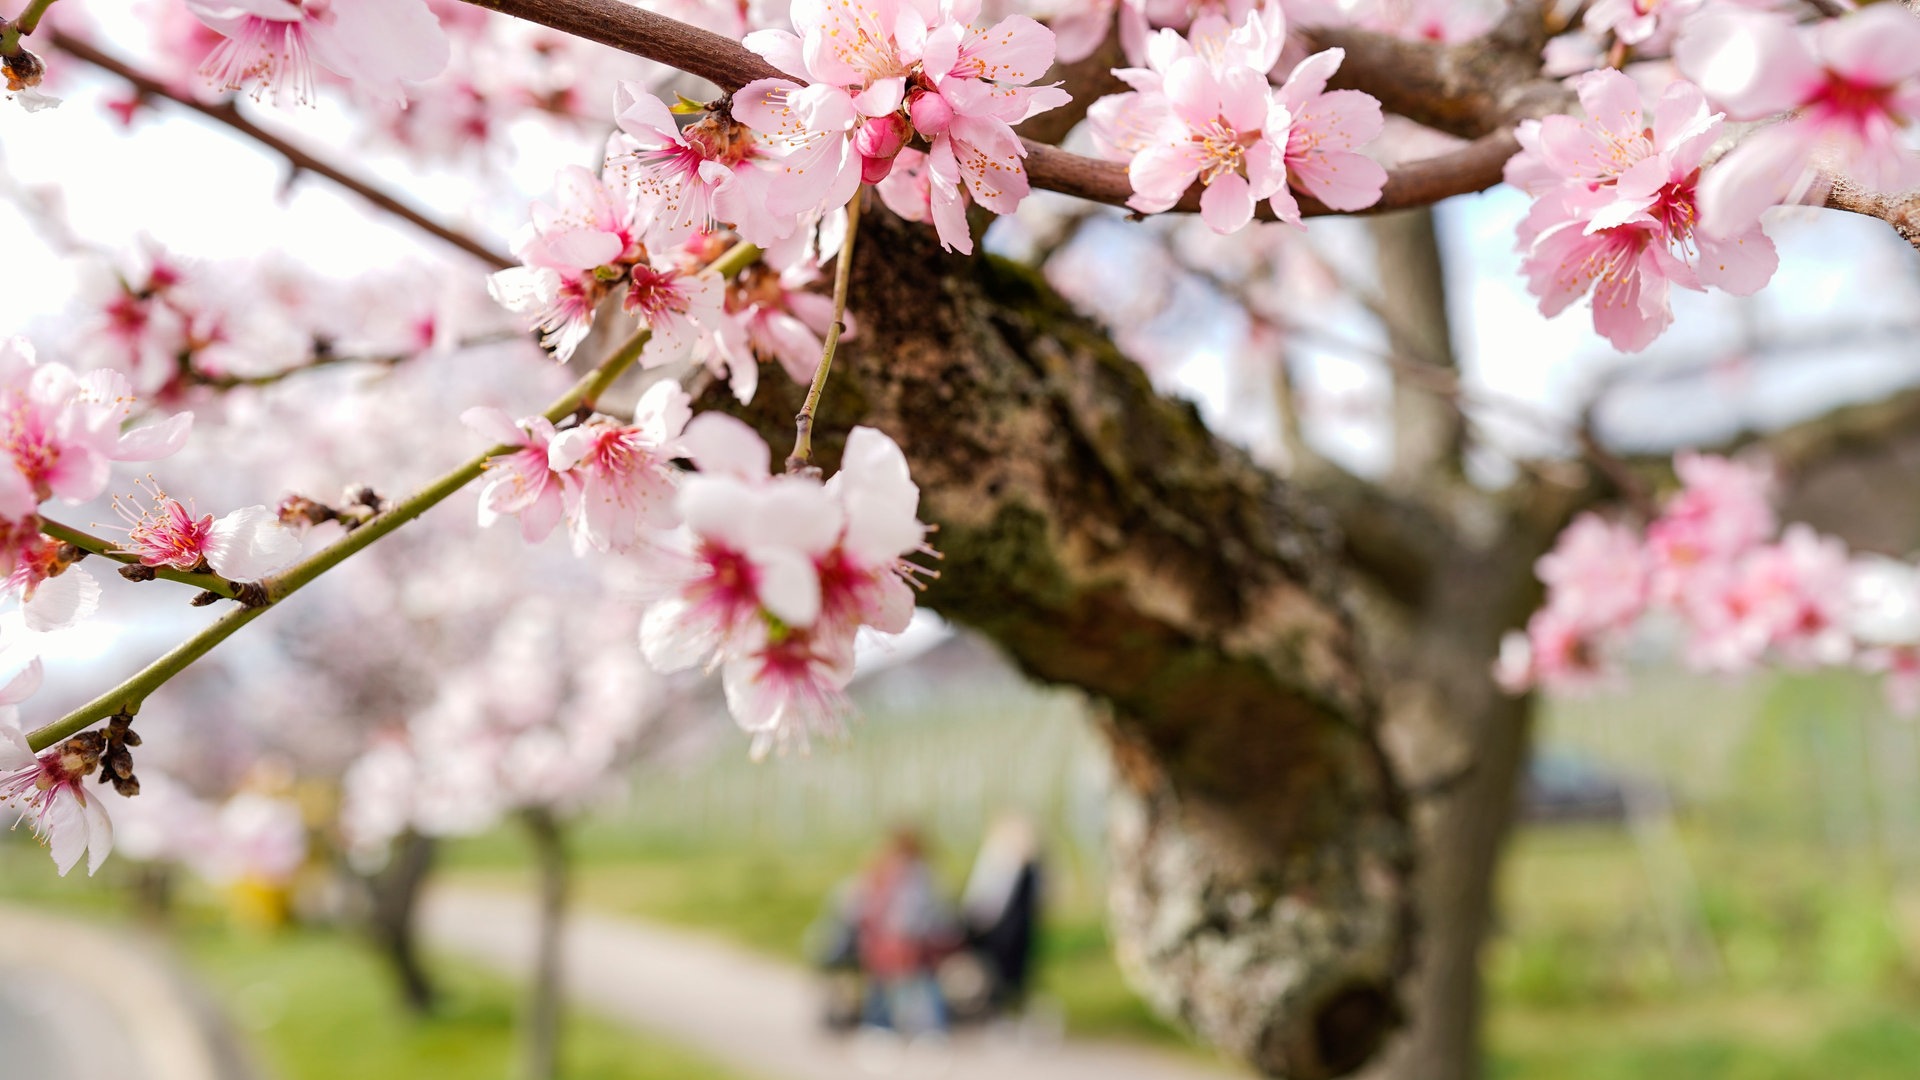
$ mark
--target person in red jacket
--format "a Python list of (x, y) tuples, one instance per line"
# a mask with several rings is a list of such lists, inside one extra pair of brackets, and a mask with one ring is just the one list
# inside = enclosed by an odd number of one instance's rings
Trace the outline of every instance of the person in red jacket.
[(935, 974), (939, 961), (959, 944), (955, 919), (937, 887), (917, 832), (900, 828), (861, 878), (851, 899), (860, 968), (870, 981), (864, 1021), (911, 1035), (945, 1031), (948, 1013)]

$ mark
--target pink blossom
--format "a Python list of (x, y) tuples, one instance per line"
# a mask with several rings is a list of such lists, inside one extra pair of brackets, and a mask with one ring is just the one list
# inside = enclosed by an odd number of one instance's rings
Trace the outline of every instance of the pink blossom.
[(1620, 42), (1627, 45), (1639, 45), (1655, 37), (1656, 33), (1671, 33), (1675, 27), (1682, 26), (1701, 5), (1702, 0), (1596, 0), (1585, 15), (1584, 26), (1590, 32), (1596, 34), (1611, 34)]
[(1287, 188), (1286, 154), (1293, 117), (1265, 76), (1278, 56), (1277, 11), (1263, 9), (1229, 32), (1223, 19), (1210, 15), (1196, 21), (1191, 41), (1170, 30), (1160, 30), (1146, 43), (1147, 67), (1116, 70), (1135, 91), (1098, 100), (1090, 111), (1097, 149), (1114, 160), (1127, 161), (1134, 193), (1127, 205), (1154, 214), (1171, 209), (1195, 182), (1202, 184), (1201, 217), (1218, 233), (1234, 232), (1251, 221), (1257, 202), (1270, 199), (1276, 216), (1298, 220), (1297, 206)]
[(498, 408), (474, 407), (461, 414), (467, 426), (503, 446), (516, 447), (512, 452), (491, 457), (487, 463), (487, 480), (479, 497), (479, 524), (485, 528), (504, 515), (519, 516), (524, 539), (533, 544), (545, 539), (562, 518), (564, 506), (562, 478), (550, 466), (550, 445), (555, 436), (554, 425), (543, 416), (529, 417), (517, 423)]
[(1615, 629), (1629, 625), (1639, 617), (1649, 600), (1649, 571), (1637, 531), (1590, 513), (1581, 515), (1560, 535), (1553, 549), (1536, 563), (1536, 575), (1549, 589), (1548, 605), (1564, 616), (1570, 625), (1598, 630)]
[(689, 423), (682, 441), (700, 472), (683, 481), (677, 502), (687, 530), (680, 550), (660, 568), (668, 583), (668, 596), (650, 609), (642, 623), (641, 642), (650, 664), (668, 672), (701, 663), (771, 617), (784, 627), (809, 628), (821, 614), (821, 591), (815, 560), (833, 549), (843, 527), (843, 510), (816, 480), (768, 474), (769, 448), (746, 424), (721, 414), (704, 413)]
[(635, 195), (652, 208), (651, 241), (658, 246), (677, 245), (695, 231), (711, 231), (719, 222), (733, 228), (747, 241), (765, 247), (790, 234), (797, 219), (772, 213), (774, 181), (780, 175), (747, 128), (724, 114), (710, 116), (682, 130), (665, 104), (636, 83), (620, 83), (616, 98), (616, 119), (625, 137), (617, 142), (621, 149), (608, 155), (613, 168), (632, 185)]
[(853, 674), (852, 637), (837, 637), (812, 630), (758, 625), (753, 630), (755, 641), (729, 655), (722, 670), (722, 683), (729, 710), (741, 727), (752, 735), (750, 752), (757, 761), (771, 751), (806, 750), (810, 734), (837, 735), (843, 730), (842, 720), (853, 708), (844, 691)]
[(559, 204), (533, 203), (529, 221), (514, 238), (513, 249), (524, 265), (494, 273), (487, 283), (494, 300), (518, 314), (531, 317), (531, 325), (542, 333), (542, 340), (560, 361), (569, 358), (591, 329), (596, 309), (625, 264), (641, 257), (643, 227), (630, 200), (588, 169), (570, 165), (558, 175)]
[(630, 426), (603, 419), (592, 420), (554, 435), (549, 447), (549, 466), (564, 479), (562, 493), (577, 550), (630, 550), (640, 542), (642, 529), (669, 529), (677, 522), (674, 510), (675, 482), (671, 461), (680, 454), (678, 441), (691, 413), (688, 396), (676, 381), (662, 380), (649, 387), (637, 406)]
[(931, 144), (934, 182), (955, 190), (964, 182), (975, 201), (999, 213), (1011, 213), (1028, 192), (1023, 147), (1010, 126), (1068, 100), (1057, 88), (1029, 86), (1052, 66), (1053, 33), (1026, 16), (1011, 16), (982, 31), (970, 25), (979, 13), (978, 0), (949, 0), (934, 18), (904, 0), (862, 0), (842, 3), (802, 0), (792, 8), (796, 33), (769, 29), (748, 35), (745, 44), (804, 85), (783, 79), (759, 80), (733, 95), (733, 114), (759, 133), (789, 148), (793, 196), (775, 211), (794, 213), (843, 206), (859, 182), (878, 182), (888, 175), (907, 138), (900, 111)]
[[(820, 278), (818, 266), (809, 260), (797, 262), (777, 273), (761, 264), (749, 269), (729, 298), (729, 305), (743, 322), (747, 343), (753, 355), (778, 362), (795, 383), (809, 384), (822, 354), (825, 334), (833, 321), (832, 298), (805, 288)], [(847, 316), (848, 325), (840, 340), (846, 341), (858, 336), (851, 316)], [(741, 358), (741, 362), (751, 362), (751, 356)]]
[(1533, 614), (1524, 633), (1512, 632), (1503, 639), (1500, 656), (1494, 669), (1497, 682), (1510, 693), (1520, 693), (1536, 687), (1558, 691), (1578, 692), (1591, 689), (1607, 680), (1613, 671), (1604, 658), (1606, 638), (1581, 625), (1573, 615), (1549, 606)]
[(13, 706), (31, 694), (40, 682), (39, 661), (35, 659), (17, 670), (0, 689), (0, 808), (13, 809), (21, 818), (30, 821), (38, 837), (47, 845), (61, 876), (70, 871), (84, 853), (88, 855), (89, 875), (97, 871), (112, 849), (112, 826), (98, 792), (88, 792), (84, 782), (100, 765), (100, 745), (98, 735), (77, 737), (37, 756), (30, 748)]
[[(1278, 92), (1275, 103), (1292, 115), (1284, 154), (1291, 186), (1307, 192), (1331, 209), (1348, 212), (1363, 209), (1377, 203), (1387, 175), (1383, 167), (1354, 148), (1378, 137), (1385, 123), (1378, 100), (1364, 93), (1350, 90), (1325, 91), (1326, 83), (1344, 59), (1344, 50), (1335, 48), (1316, 53), (1299, 62)], [(1284, 220), (1300, 224), (1297, 206), (1290, 217), (1281, 211), (1293, 200), (1275, 196), (1274, 207)]]
[(624, 310), (639, 317), (652, 333), (639, 358), (642, 366), (650, 368), (685, 360), (701, 339), (719, 325), (725, 300), (725, 286), (716, 272), (638, 264), (630, 268), (630, 280), (622, 301)]
[(1717, 135), (1719, 123), (1696, 88), (1682, 81), (1669, 87), (1646, 121), (1639, 92), (1628, 76), (1608, 69), (1587, 74), (1576, 83), (1588, 120), (1559, 115), (1522, 123), (1517, 131), (1523, 150), (1507, 163), (1507, 179), (1537, 197), (1519, 232), (1519, 247), (1528, 254), (1523, 265), (1544, 315), (1552, 316), (1592, 291), (1594, 327), (1620, 350), (1643, 349), (1671, 323), (1670, 284), (1699, 291), (1710, 285), (1740, 296), (1757, 291), (1771, 276), (1778, 262), (1773, 245), (1757, 225), (1725, 239), (1697, 231), (1696, 190), (1700, 160)]
[(399, 83), (426, 81), (443, 71), (450, 57), (450, 46), (435, 17), (422, 0), (187, 0), (187, 6), (196, 16), (228, 40), (209, 57), (202, 71), (217, 87), (229, 90), (253, 88), (275, 98), (290, 90), (296, 103), (311, 103), (314, 95), (314, 63), (379, 97), (405, 99)]
[(81, 378), (59, 363), (37, 363), (31, 346), (24, 339), (0, 342), (0, 445), (11, 455), (15, 470), (0, 469), (0, 517), (19, 519), (32, 511), (40, 502), (55, 496), (73, 504), (88, 501), (105, 490), (112, 462), (153, 460), (173, 454), (184, 444), (193, 416), (186, 411), (159, 423), (122, 431), (136, 401), (126, 377), (116, 372), (96, 370)]
[(932, 172), (934, 163), (924, 152), (904, 148), (896, 158), (895, 168), (876, 187), (887, 208), (907, 220), (933, 224), (944, 249), (970, 255), (974, 249), (966, 217), (967, 200), (959, 175), (957, 162), (942, 158), (943, 183), (935, 184)]
[(195, 517), (191, 509), (154, 488), (150, 493), (153, 506), (136, 514), (116, 497), (113, 508), (128, 525), (128, 537), (120, 547), (139, 556), (141, 565), (187, 571), (207, 569), (235, 581), (255, 581), (286, 565), (299, 553), (299, 542), (266, 507), (258, 505), (240, 509), (217, 519), (211, 514)]
[[(906, 102), (915, 129), (932, 142), (931, 155), (943, 162), (950, 154), (974, 201), (1001, 215), (1012, 213), (1029, 190), (1021, 160), (1026, 152), (1012, 126), (1068, 102), (1069, 96), (1054, 86), (1029, 86), (1048, 71), (1054, 60), (1055, 44), (1052, 31), (1024, 15), (1011, 15), (983, 31), (970, 25), (979, 16), (979, 0), (947, 0), (942, 23), (929, 28), (920, 51), (920, 76)], [(933, 182), (941, 182), (941, 171), (934, 171)]]
[(897, 445), (879, 430), (858, 425), (849, 432), (839, 471), (826, 483), (826, 492), (840, 500), (846, 527), (832, 550), (814, 559), (821, 590), (821, 625), (850, 634), (863, 624), (885, 633), (902, 633), (910, 620), (915, 604), (909, 583), (918, 569), (905, 558), (925, 550), (926, 527), (917, 519), (919, 490), (910, 477), (906, 458)]
[(1677, 581), (1698, 566), (1731, 565), (1738, 557), (1767, 540), (1778, 526), (1771, 502), (1772, 474), (1766, 466), (1684, 451), (1675, 458), (1675, 469), (1684, 487), (1666, 503), (1659, 518), (1647, 527), (1647, 549), (1653, 570), (1655, 593), (1670, 602), (1681, 590)]
[(1768, 205), (1823, 198), (1829, 181), (1816, 170), (1816, 160), (1866, 189), (1891, 193), (1920, 184), (1920, 163), (1907, 138), (1920, 109), (1920, 20), (1900, 5), (1877, 4), (1806, 29), (1797, 27), (1783, 16), (1726, 8), (1711, 10), (1688, 22), (1673, 51), (1682, 72), (1735, 120), (1759, 120), (1790, 111), (1789, 119), (1751, 132), (1710, 171), (1700, 185), (1703, 227), (1727, 235), (1748, 228)]

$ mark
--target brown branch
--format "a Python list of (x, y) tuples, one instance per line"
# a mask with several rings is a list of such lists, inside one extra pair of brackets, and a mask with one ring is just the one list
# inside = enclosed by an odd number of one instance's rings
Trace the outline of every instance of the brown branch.
[(1308, 34), (1310, 49), (1342, 48), (1346, 55), (1329, 86), (1364, 91), (1379, 100), (1385, 110), (1464, 139), (1488, 135), (1520, 117), (1563, 110), (1574, 98), (1564, 87), (1542, 75), (1542, 51), (1549, 35), (1542, 3), (1516, 2), (1500, 22), (1480, 38), (1450, 45), (1403, 39), (1353, 28), (1317, 27)]
[(518, 265), (518, 261), (459, 231), (439, 223), (392, 196), (352, 176), (249, 120), (231, 101), (207, 103), (183, 95), (160, 80), (71, 35), (53, 31), (49, 35), (50, 44), (67, 55), (129, 82), (141, 97), (166, 99), (229, 127), (284, 157), (296, 174), (303, 171), (323, 177), (356, 194), (383, 211), (409, 223), (499, 270)]
[(1920, 251), (1920, 189), (1888, 194), (1867, 191), (1845, 177), (1833, 178), (1824, 206), (1828, 208), (1846, 211), (1880, 219), (1890, 225), (1901, 238)]
[[(707, 80), (729, 93), (756, 79), (788, 77), (733, 40), (614, 0), (464, 0), (477, 6), (537, 23), (667, 65)], [(1426, 205), (1450, 196), (1485, 189), (1500, 181), (1500, 168), (1517, 148), (1509, 132), (1495, 130), (1499, 121), (1483, 120), (1472, 134), (1485, 136), (1459, 151), (1389, 170), (1388, 186), (1372, 212)], [(1133, 193), (1124, 165), (1083, 156), (1025, 138), (1026, 168), (1032, 186), (1111, 205), (1123, 205)], [(1197, 212), (1201, 189), (1197, 184), (1175, 209)], [(1301, 198), (1302, 213), (1311, 216), (1333, 213), (1310, 198)]]

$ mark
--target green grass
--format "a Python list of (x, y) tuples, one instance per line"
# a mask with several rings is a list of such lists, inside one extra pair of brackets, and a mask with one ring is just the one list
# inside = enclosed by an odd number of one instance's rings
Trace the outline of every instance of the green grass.
[[(507, 1080), (515, 1074), (518, 990), (469, 966), (436, 958), (432, 968), (445, 1000), (434, 1016), (415, 1020), (403, 1012), (386, 973), (362, 945), (331, 932), (297, 930), (256, 936), (204, 928), (182, 934), (183, 952), (250, 1036), (272, 1075), (288, 1080)], [(563, 1044), (563, 1075), (570, 1080), (686, 1080), (694, 1077), (727, 1080), (739, 1075), (694, 1054), (581, 1015), (570, 1012)]]

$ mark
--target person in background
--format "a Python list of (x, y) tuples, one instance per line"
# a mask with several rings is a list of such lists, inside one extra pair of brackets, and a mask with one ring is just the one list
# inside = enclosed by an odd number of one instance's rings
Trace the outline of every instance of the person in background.
[(947, 1010), (934, 972), (940, 960), (958, 945), (959, 935), (949, 907), (939, 893), (917, 832), (905, 828), (897, 830), (861, 879), (851, 899), (860, 965), (869, 981), (865, 1022), (911, 1036), (946, 1031)]
[(995, 1012), (1019, 1009), (1028, 992), (1037, 937), (1041, 884), (1037, 836), (1029, 820), (1010, 814), (993, 823), (977, 857), (962, 900), (963, 920), (969, 946), (986, 962), (992, 976), (989, 1004)]

